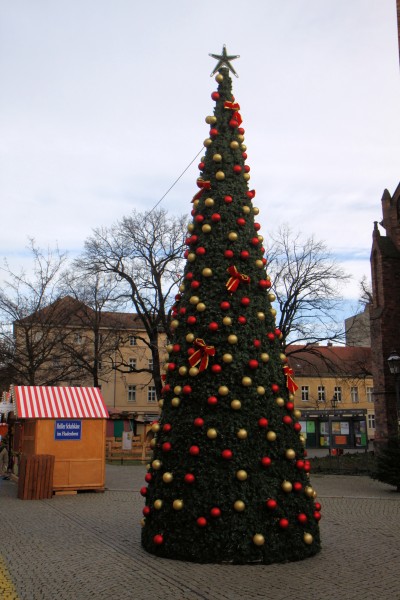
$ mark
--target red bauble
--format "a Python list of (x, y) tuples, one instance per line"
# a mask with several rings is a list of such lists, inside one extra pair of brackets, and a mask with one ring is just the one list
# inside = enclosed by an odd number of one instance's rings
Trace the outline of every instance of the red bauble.
[(189, 251), (189, 250), (185, 250), (184, 255), (185, 260), (187, 257), (188, 259)]
[(205, 164), (204, 162), (200, 162), (198, 165), (199, 170), (204, 170)]
[(266, 456), (264, 456), (263, 458), (262, 456), (261, 462), (263, 467), (268, 467), (270, 466), (272, 462), (270, 457)]
[(162, 394), (166, 392), (169, 392), (171, 388), (170, 384), (166, 384), (162, 389), (162, 391), (161, 389)]
[(211, 322), (210, 324), (209, 322), (208, 328), (210, 331), (215, 332), (218, 330), (219, 326), (217, 322)]
[(255, 222), (254, 224), (254, 228), (257, 232), (261, 227), (261, 225), (259, 223)]
[(230, 303), (228, 301), (224, 301), (220, 303), (220, 308), (225, 311), (225, 310), (229, 310), (230, 308)]
[(235, 128), (238, 127), (238, 121), (234, 120), (236, 119), (232, 119), (229, 121), (229, 125), (231, 128)]
[(221, 219), (221, 215), (219, 213), (215, 213), (211, 216), (211, 220), (215, 223), (219, 222)]
[(206, 250), (205, 248), (200, 246), (200, 247), (197, 248), (195, 252), (196, 254), (196, 255), (200, 256), (204, 256), (206, 254)]
[(189, 316), (187, 319), (187, 323), (190, 325), (194, 325), (195, 324), (197, 320), (195, 316)]
[(267, 264), (267, 260), (264, 256), (264, 258), (262, 258), (262, 262), (264, 266)]
[(256, 338), (253, 342), (254, 347), (259, 348), (261, 347), (261, 341), (257, 339)]
[(251, 240), (251, 244), (255, 246), (257, 246), (259, 244), (259, 240), (258, 237), (253, 237)]
[(194, 445), (190, 447), (189, 452), (192, 456), (198, 456), (200, 453), (200, 448), (198, 446)]
[(244, 152), (242, 154), (243, 159), (247, 159), (247, 154), (248, 153)]
[(199, 214), (195, 216), (195, 221), (198, 223), (202, 223), (204, 220), (204, 216), (200, 214)]
[(216, 406), (214, 405), (218, 404), (218, 398), (215, 396), (209, 396), (207, 400), (208, 405), (212, 406)]
[(217, 518), (221, 516), (221, 510), (217, 507), (213, 507), (210, 511), (210, 515), (215, 518)]
[(303, 525), (307, 523), (307, 515), (303, 513), (301, 513), (297, 515), (297, 521), (301, 524)]
[(145, 481), (149, 483), (152, 479), (152, 474), (150, 473), (146, 473), (145, 477)]
[(179, 310), (179, 314), (181, 315), (185, 315), (186, 313), (186, 307), (181, 307)]
[(185, 276), (185, 279), (189, 280), (189, 281), (193, 279), (193, 274), (192, 272), (188, 272)]
[(197, 212), (195, 208), (194, 207), (191, 211), (191, 215), (194, 216), (196, 213)]
[(170, 371), (174, 371), (176, 367), (176, 364), (171, 362), (172, 363), (168, 363), (168, 370)]
[(300, 470), (302, 470), (304, 467), (304, 461), (302, 460), (297, 460), (296, 463), (296, 467)]
[(261, 417), (258, 421), (258, 426), (262, 428), (264, 428), (268, 427), (268, 419), (264, 417)]
[(216, 374), (220, 373), (222, 370), (222, 369), (221, 365), (217, 364), (213, 364), (211, 368), (211, 371)]
[(250, 305), (250, 301), (251, 302), (249, 297), (243, 297), (240, 302), (242, 306), (246, 306), (246, 307)]
[(287, 425), (291, 425), (292, 423), (292, 418), (290, 416), (286, 415), (282, 418), (282, 422)]
[(278, 393), (280, 389), (279, 385), (275, 384), (273, 384), (271, 385), (271, 389), (274, 393)]
[(205, 527), (207, 526), (207, 522), (206, 518), (202, 517), (199, 517), (197, 520), (197, 525), (200, 527)]
[(232, 250), (225, 250), (224, 253), (225, 258), (231, 259), (232, 257), (233, 259), (234, 254)]
[(278, 338), (281, 334), (281, 330), (277, 328), (275, 330), (275, 334)]
[(288, 519), (284, 518), (281, 518), (278, 523), (280, 528), (285, 529), (287, 529), (289, 525), (289, 523)]
[(187, 350), (187, 354), (190, 356), (191, 356), (196, 352), (195, 348), (191, 347)]
[(150, 514), (151, 510), (149, 506), (145, 506), (142, 510), (142, 512), (144, 516), (148, 516)]
[(185, 483), (191, 484), (194, 483), (195, 479), (195, 476), (193, 474), (189, 473), (187, 473), (186, 475), (185, 473), (184, 479)]
[(302, 490), (302, 486), (303, 487), (301, 482), (296, 481), (296, 482), (293, 483), (293, 490), (296, 492), (300, 492)]
[(314, 504), (316, 510), (319, 511), (322, 509), (322, 505), (318, 502), (315, 502), (315, 506)]
[(201, 285), (199, 281), (195, 280), (193, 280), (190, 285), (192, 290), (197, 290), (200, 286)]
[(237, 225), (241, 226), (245, 226), (246, 222), (246, 221), (243, 217), (239, 217), (236, 221)]
[(198, 418), (195, 418), (193, 423), (195, 427), (202, 427), (204, 424), (204, 419), (200, 417), (196, 417)]
[(191, 243), (191, 237), (189, 237), (185, 239), (185, 244), (189, 246)]
[(218, 134), (218, 130), (215, 128), (211, 128), (209, 133), (210, 133), (211, 138), (212, 137), (216, 137)]
[(228, 460), (232, 459), (233, 455), (232, 451), (230, 449), (226, 449), (221, 452), (222, 459)]
[(198, 241), (198, 236), (193, 234), (190, 238), (191, 245), (192, 244), (196, 244)]
[(211, 96), (213, 100), (217, 100), (221, 97), (220, 96), (219, 92), (215, 91), (213, 92), (212, 92)]
[(275, 338), (275, 334), (271, 332), (270, 331), (267, 335), (268, 339), (271, 341), (273, 341)]
[(164, 542), (163, 536), (160, 534), (158, 534), (154, 536), (153, 539), (154, 544), (158, 545), (162, 545)]
[(224, 197), (224, 199), (225, 203), (229, 204), (232, 203), (233, 199), (231, 196), (228, 195)]
[(191, 394), (192, 390), (191, 386), (189, 385), (184, 385), (182, 389), (182, 393), (185, 395), (187, 395)]
[(286, 409), (291, 412), (294, 410), (294, 403), (290, 401), (289, 400), (286, 404)]
[(272, 499), (268, 499), (266, 502), (266, 504), (267, 508), (271, 510), (275, 510), (277, 508), (277, 504), (276, 500)]
[(261, 289), (267, 289), (271, 287), (271, 283), (270, 280), (259, 280), (258, 284)]
[(240, 257), (242, 260), (246, 260), (250, 257), (250, 253), (246, 250), (242, 250), (240, 253)]
[(241, 173), (242, 169), (243, 168), (239, 165), (234, 165), (233, 167), (233, 171), (236, 173)]
[(237, 320), (238, 320), (238, 323), (243, 325), (247, 323), (247, 321), (246, 317), (242, 316), (239, 316)]
[(167, 432), (171, 431), (172, 427), (170, 423), (165, 423), (167, 424), (164, 424), (162, 429), (163, 429), (164, 432), (169, 433)]
[(300, 432), (302, 428), (301, 424), (299, 423), (295, 423), (293, 427), (296, 432)]
[(170, 442), (164, 442), (162, 445), (162, 450), (165, 452), (169, 452), (172, 448), (172, 446)]
[(172, 349), (174, 353), (175, 352), (179, 352), (181, 350), (181, 346), (178, 344), (174, 344)]
[(255, 196), (255, 190), (250, 190), (246, 192), (246, 194), (248, 198), (253, 199)]
[(246, 173), (250, 172), (250, 166), (246, 165), (244, 166), (244, 170)]
[(314, 511), (313, 515), (316, 521), (319, 521), (321, 518), (321, 513), (317, 511)]
[(240, 135), (244, 135), (245, 131), (244, 128), (240, 127), (238, 130), (238, 132)]
[(259, 365), (259, 362), (255, 359), (251, 359), (248, 361), (248, 365), (250, 369), (257, 369)]
[(144, 497), (146, 496), (148, 492), (148, 488), (145, 486), (140, 488), (140, 494)]
[(310, 461), (306, 460), (304, 463), (304, 471), (308, 473), (309, 472), (311, 471), (311, 465)]

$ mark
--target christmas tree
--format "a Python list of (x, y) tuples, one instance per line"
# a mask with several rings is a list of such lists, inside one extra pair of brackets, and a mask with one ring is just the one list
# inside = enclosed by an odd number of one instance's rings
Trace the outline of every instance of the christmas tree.
[(169, 354), (162, 396), (160, 421), (154, 424), (153, 455), (141, 493), (145, 497), (142, 543), (146, 550), (159, 556), (196, 562), (269, 563), (303, 559), (317, 553), (320, 548), (319, 530), (320, 506), (309, 480), (310, 465), (306, 458), (298, 412), (293, 403), (294, 384), (275, 324), (274, 296), (270, 291), (260, 227), (255, 218), (259, 211), (253, 204), (255, 192), (247, 185), (250, 177), (239, 105), (232, 94), (231, 61), (236, 56), (227, 56), (225, 46), (222, 55), (211, 55), (220, 60), (214, 72), (218, 87), (211, 95), (215, 105), (213, 115), (205, 118), (211, 129), (204, 145), (206, 149), (199, 165), (198, 191), (193, 198), (192, 220), (189, 224), (184, 279), (173, 309)]

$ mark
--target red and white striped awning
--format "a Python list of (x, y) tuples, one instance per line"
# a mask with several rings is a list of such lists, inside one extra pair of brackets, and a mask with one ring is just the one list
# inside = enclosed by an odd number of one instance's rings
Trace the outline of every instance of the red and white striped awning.
[(47, 418), (51, 419), (60, 418), (88, 418), (93, 419), (108, 418), (108, 412), (103, 398), (99, 389), (92, 387), (58, 387), (36, 386), (14, 386), (11, 390), (12, 399), (15, 404), (17, 417), (30, 419), (41, 418)]

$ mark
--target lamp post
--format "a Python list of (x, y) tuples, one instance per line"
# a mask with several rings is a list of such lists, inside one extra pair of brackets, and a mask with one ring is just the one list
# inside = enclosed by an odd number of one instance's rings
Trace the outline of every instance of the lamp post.
[(399, 427), (400, 413), (400, 357), (397, 351), (393, 350), (389, 356), (387, 360), (389, 368), (391, 374), (395, 376), (396, 403), (397, 417), (397, 424)]

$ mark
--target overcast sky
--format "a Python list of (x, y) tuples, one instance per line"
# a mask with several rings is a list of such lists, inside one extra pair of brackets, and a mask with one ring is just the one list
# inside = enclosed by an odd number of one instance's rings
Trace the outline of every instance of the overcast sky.
[[(223, 2), (178, 0), (144, 2), (137, 0), (0, 0), (0, 162), (1, 224), (0, 257), (8, 257), (12, 265), (23, 264), (28, 237), (34, 237), (41, 247), (56, 245), (76, 256), (94, 227), (110, 224), (133, 209), (142, 211), (154, 206), (201, 149), (209, 129), (204, 120), (214, 107), (210, 94), (217, 86), (210, 74), (216, 63), (208, 53), (220, 53), (225, 43), (229, 54), (241, 55), (233, 64), (240, 77), (234, 80), (234, 94), (241, 107), (251, 174), (264, 237), (283, 222), (325, 241), (355, 279), (345, 292), (348, 297), (358, 296), (357, 282), (364, 273), (369, 276), (369, 258), (373, 222), (382, 220), (380, 200), (385, 187), (393, 194), (400, 180), (400, 85), (395, 0), (256, 0)], [(161, 204), (173, 213), (189, 213), (196, 188), (198, 158)]]

